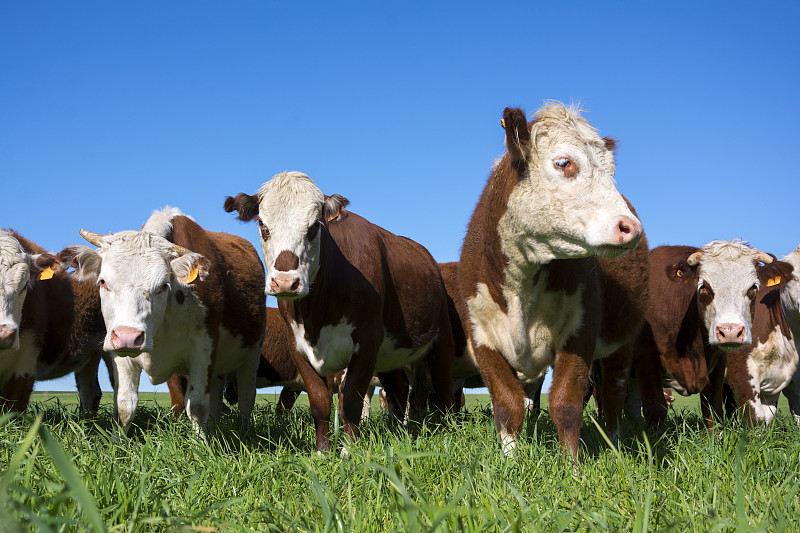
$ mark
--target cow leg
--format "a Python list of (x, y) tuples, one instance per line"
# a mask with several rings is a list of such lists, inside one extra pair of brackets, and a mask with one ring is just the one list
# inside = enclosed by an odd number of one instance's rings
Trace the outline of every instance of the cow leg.
[(455, 396), (453, 392), (453, 382), (452, 373), (453, 361), (456, 349), (453, 338), (447, 306), (443, 304), (439, 324), (439, 337), (425, 358), (430, 375), (436, 399), (436, 405), (441, 413), (451, 413), (456, 410)]
[(112, 359), (114, 367), (114, 381), (116, 385), (114, 391), (114, 418), (123, 435), (127, 435), (138, 405), (138, 391), (142, 368), (135, 359), (113, 355)]
[(584, 399), (588, 390), (591, 365), (591, 357), (594, 350), (584, 346), (579, 349), (580, 337), (572, 337), (567, 342), (565, 348), (557, 354), (554, 367), (553, 382), (549, 397), (550, 406), (549, 410), (558, 432), (560, 442), (565, 451), (571, 452), (573, 459), (577, 464)]
[(185, 402), (186, 402), (185, 397), (188, 384), (188, 379), (184, 376), (177, 374), (173, 374), (167, 379), (167, 384), (170, 396), (171, 406), (173, 415), (176, 419), (184, 412), (186, 407)]
[(34, 382), (34, 376), (30, 374), (20, 375), (15, 374), (5, 382), (2, 388), (0, 402), (0, 412), (11, 412), (22, 413), (26, 410), (33, 390)]
[(525, 397), (524, 401), (526, 410), (534, 416), (538, 416), (541, 406), (541, 394), (545, 378), (544, 376), (534, 381), (523, 384), (523, 389)]
[(485, 346), (481, 345), (474, 348), (474, 354), (479, 366), (483, 380), (489, 391), (492, 405), (496, 428), (500, 436), (504, 453), (508, 456), (512, 456), (515, 452), (524, 421), (525, 408), (523, 391), (516, 374), (502, 355), (497, 351)]
[(87, 362), (74, 373), (75, 380), (80, 402), (80, 410), (83, 414), (89, 411), (93, 412), (97, 411), (102, 395), (102, 391), (99, 384), (98, 375), (99, 364), (101, 359), (100, 354), (94, 353)]
[(701, 408), (702, 414), (708, 429), (713, 430), (717, 420), (721, 421), (724, 415), (722, 394), (725, 375), (725, 361), (723, 360), (716, 365), (709, 373), (709, 384), (700, 392)]
[(642, 398), (639, 381), (635, 378), (630, 378), (628, 382), (627, 392), (625, 400), (625, 409), (631, 419), (638, 423), (644, 423), (644, 419), (642, 415)]
[(316, 447), (319, 452), (329, 452), (331, 447), (330, 438), (330, 419), (332, 404), (332, 397), (333, 379), (326, 379), (319, 375), (302, 355), (295, 350), (293, 352), (293, 361), (304, 383), (308, 397), (310, 409), (315, 425)]
[(223, 411), (223, 396), (225, 379), (225, 375), (215, 375), (210, 378), (209, 385), (209, 420), (214, 421), (219, 420)]
[(640, 331), (635, 343), (635, 354), (632, 361), (633, 369), (638, 385), (638, 392), (641, 399), (641, 410), (649, 430), (659, 430), (663, 428), (668, 414), (668, 406), (663, 393), (663, 369), (657, 346), (656, 345), (649, 325), (645, 324)]
[(409, 399), (411, 393), (409, 379), (406, 373), (403, 369), (398, 369), (393, 371), (385, 372), (378, 374), (382, 387), (382, 393), (391, 420), (396, 421), (405, 422), (406, 418)]
[(253, 356), (237, 369), (237, 378), (239, 397), (239, 405), (241, 417), (242, 431), (247, 433), (251, 426), (251, 417), (255, 402), (257, 373), (260, 357), (260, 344), (259, 349), (253, 352)]
[(204, 438), (208, 428), (208, 423), (211, 406), (212, 391), (216, 393), (213, 397), (215, 402), (220, 401), (219, 394), (219, 383), (213, 373), (213, 363), (210, 358), (191, 366), (188, 378), (186, 397), (186, 411), (192, 421), (195, 430), (201, 438)]
[(621, 419), (624, 408), (627, 388), (633, 356), (633, 342), (621, 346), (615, 353), (598, 362), (601, 369), (602, 381), (599, 385), (599, 395), (602, 399), (601, 406), (608, 436), (612, 443), (616, 446), (619, 440)]
[(364, 397), (363, 402), (362, 412), (361, 419), (362, 422), (370, 416), (371, 408), (371, 400), (374, 395), (375, 390), (377, 386), (370, 384)]
[(783, 393), (787, 399), (791, 413), (796, 423), (800, 426), (800, 365), (799, 365), (790, 383), (784, 388)]
[(289, 387), (283, 387), (280, 394), (278, 403), (275, 410), (275, 416), (283, 416), (292, 408), (297, 399), (300, 394), (300, 390), (295, 390)]

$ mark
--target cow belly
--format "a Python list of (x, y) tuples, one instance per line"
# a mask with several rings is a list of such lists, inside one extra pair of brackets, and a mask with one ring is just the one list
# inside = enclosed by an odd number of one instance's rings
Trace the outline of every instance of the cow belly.
[(478, 345), (485, 345), (501, 353), (514, 370), (530, 379), (537, 379), (545, 372), (547, 367), (553, 365), (556, 352), (562, 348), (567, 338), (577, 330), (580, 325), (582, 317), (581, 299), (582, 295), (580, 290), (570, 294), (559, 292), (539, 292), (536, 299), (529, 295), (523, 299), (516, 295), (506, 295), (509, 313), (504, 313), (492, 299), (485, 284), (478, 284), (478, 293), (467, 301), (473, 328), (472, 342)]
[(0, 385), (13, 376), (26, 376), (33, 375), (35, 371), (36, 360), (39, 352), (39, 347), (34, 340), (36, 336), (33, 331), (29, 330), (20, 330), (19, 347), (17, 350), (11, 349), (0, 350)]
[(748, 371), (751, 377), (751, 385), (763, 395), (774, 395), (783, 390), (791, 380), (798, 365), (798, 355), (794, 342), (782, 334), (780, 326), (776, 326), (775, 330), (771, 332), (766, 341), (757, 345), (750, 353), (747, 363)]
[(174, 373), (189, 375), (194, 371), (206, 372), (211, 361), (212, 340), (204, 329), (193, 334), (181, 330), (170, 333), (166, 333), (155, 340), (155, 349), (150, 353), (142, 353), (136, 358), (152, 384), (157, 385), (165, 382)]
[(427, 353), (432, 345), (432, 341), (419, 349), (398, 347), (396, 341), (389, 336), (388, 332), (384, 331), (384, 338), (379, 349), (375, 369), (376, 372), (381, 372), (398, 369), (415, 361)]
[(306, 337), (306, 333), (303, 324), (291, 321), (290, 326), (294, 334), (297, 348), (303, 356), (321, 376), (331, 375), (347, 368), (354, 353), (358, 351), (358, 346), (353, 340), (353, 334), (355, 327), (343, 318), (338, 324), (322, 326), (316, 345), (312, 346)]
[(260, 355), (261, 340), (255, 345), (244, 345), (242, 337), (233, 334), (228, 330), (220, 325), (218, 335), (217, 354), (214, 372), (217, 375), (226, 374), (238, 369), (242, 364)]

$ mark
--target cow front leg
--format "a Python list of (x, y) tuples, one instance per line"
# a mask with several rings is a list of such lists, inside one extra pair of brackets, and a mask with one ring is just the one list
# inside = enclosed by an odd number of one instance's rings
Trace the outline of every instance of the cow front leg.
[(573, 459), (577, 464), (584, 400), (588, 392), (592, 350), (585, 348), (579, 350), (574, 336), (556, 356), (553, 375), (553, 381), (549, 397), (549, 410), (558, 432), (560, 442), (564, 450), (571, 453)]
[(188, 384), (188, 378), (185, 376), (177, 374), (173, 374), (167, 379), (167, 383), (171, 404), (171, 408), (173, 415), (176, 419), (186, 410), (186, 392)]
[(74, 375), (77, 389), (80, 401), (80, 413), (97, 412), (102, 395), (102, 391), (99, 384), (98, 375), (99, 364), (101, 357), (99, 353), (93, 353), (82, 367), (75, 371)]
[(523, 390), (516, 374), (502, 355), (497, 351), (483, 345), (473, 347), (475, 357), (478, 363), (483, 380), (489, 391), (496, 428), (501, 440), (503, 452), (508, 456), (513, 456), (516, 450), (524, 421), (525, 411), (525, 406)]
[(249, 432), (251, 425), (251, 418), (256, 396), (256, 385), (257, 373), (260, 357), (260, 345), (259, 349), (254, 352), (252, 357), (244, 362), (237, 370), (236, 376), (238, 385), (239, 403), (242, 432)]
[(15, 374), (5, 382), (0, 393), (0, 412), (8, 412), (23, 413), (27, 408), (32, 393), (35, 380), (33, 374), (27, 374), (19, 375)]
[(407, 411), (409, 408), (409, 398), (412, 393), (409, 378), (405, 370), (400, 369), (388, 372), (383, 372), (378, 374), (383, 390), (383, 397), (391, 420), (396, 421), (405, 422), (407, 417)]
[(708, 373), (709, 383), (700, 393), (701, 409), (702, 415), (708, 429), (713, 431), (717, 422), (722, 420), (724, 416), (723, 403), (723, 387), (725, 375), (725, 359), (717, 363), (715, 367)]
[(442, 412), (452, 413), (456, 411), (456, 404), (453, 389), (452, 368), (456, 350), (446, 304), (443, 305), (439, 323), (439, 336), (429, 353), (425, 356), (425, 361), (429, 370), (436, 400), (436, 406)]
[(617, 445), (619, 440), (621, 419), (625, 404), (627, 389), (633, 356), (633, 348), (632, 343), (628, 343), (606, 358), (600, 361), (602, 381), (599, 385), (600, 391), (602, 410), (608, 436), (613, 445)]
[(663, 382), (664, 378), (662, 362), (649, 325), (645, 323), (639, 333), (635, 343), (635, 351), (632, 364), (638, 386), (638, 391), (641, 405), (633, 407), (638, 411), (641, 407), (642, 414), (649, 430), (661, 431), (664, 427), (668, 412), (668, 405), (663, 393)]
[(138, 391), (142, 368), (134, 358), (112, 355), (112, 360), (114, 371), (114, 418), (122, 435), (127, 435), (137, 408), (139, 399)]
[(342, 420), (345, 438), (345, 447), (342, 453), (347, 453), (346, 446), (354, 442), (358, 435), (358, 430), (361, 420), (364, 398), (374, 373), (378, 344), (372, 345), (365, 341), (359, 341), (359, 352), (353, 355), (344, 377), (344, 381), (340, 388), (340, 416)]
[(283, 416), (292, 408), (300, 394), (299, 390), (292, 389), (291, 387), (283, 387), (280, 393), (278, 403), (275, 410), (275, 416)]
[(188, 378), (186, 397), (186, 411), (191, 420), (196, 432), (201, 438), (205, 438), (206, 433), (208, 429), (208, 422), (210, 413), (212, 392), (212, 387), (217, 394), (219, 389), (214, 382), (215, 378), (212, 374), (213, 363), (205, 361), (192, 366)]

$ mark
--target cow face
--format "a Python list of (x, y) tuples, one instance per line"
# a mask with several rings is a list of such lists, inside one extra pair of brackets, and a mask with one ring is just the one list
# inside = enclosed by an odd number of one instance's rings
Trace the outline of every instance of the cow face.
[(185, 285), (206, 276), (210, 263), (202, 256), (179, 247), (161, 237), (143, 231), (126, 231), (106, 236), (102, 236), (82, 231), (82, 235), (100, 248), (96, 251), (84, 246), (69, 247), (59, 254), (62, 260), (76, 267), (76, 276), (81, 279), (96, 279), (100, 289), (101, 307), (107, 331), (103, 347), (105, 351), (114, 351), (119, 355), (137, 356), (142, 352), (151, 351), (165, 319), (165, 313), (173, 290), (190, 291)]
[(696, 266), (698, 306), (701, 317), (708, 331), (708, 343), (726, 350), (736, 350), (752, 342), (751, 326), (755, 307), (755, 301), (761, 282), (759, 278), (760, 263), (771, 263), (773, 258), (738, 241), (712, 241), (688, 258), (687, 263), (691, 266)]
[(0, 349), (19, 349), (19, 327), (21, 322), (23, 305), (25, 300), (33, 266), (33, 262), (30, 255), (26, 253), (17, 239), (7, 232), (0, 232)]
[(520, 182), (511, 194), (507, 215), (501, 223), (500, 233), (525, 235), (534, 244), (528, 244), (538, 262), (547, 262), (553, 259), (582, 257), (595, 254), (613, 258), (635, 247), (642, 233), (642, 226), (616, 188), (614, 179), (615, 167), (612, 141), (607, 142), (600, 138), (594, 128), (576, 112), (560, 104), (551, 104), (539, 110), (530, 125), (526, 124), (521, 110), (505, 109), (504, 122), (509, 155), (520, 170)]
[[(786, 283), (781, 292), (781, 302), (787, 319), (792, 327), (793, 332), (800, 331), (800, 280), (798, 276), (800, 273), (800, 246), (782, 260), (793, 267), (793, 273), (785, 281)], [(773, 283), (783, 281), (772, 277), (768, 283)], [(795, 341), (800, 341), (800, 339), (795, 338)]]
[(340, 210), (348, 204), (347, 200), (338, 195), (326, 197), (308, 176), (298, 172), (286, 172), (275, 176), (261, 187), (257, 196), (248, 196), (242, 193), (235, 197), (226, 199), (225, 210), (230, 212), (235, 210), (239, 212), (238, 219), (246, 221), (256, 219), (259, 226), (263, 255), (267, 271), (266, 292), (280, 299), (293, 300), (307, 295), (319, 269), (322, 233), (327, 222), (339, 216)]

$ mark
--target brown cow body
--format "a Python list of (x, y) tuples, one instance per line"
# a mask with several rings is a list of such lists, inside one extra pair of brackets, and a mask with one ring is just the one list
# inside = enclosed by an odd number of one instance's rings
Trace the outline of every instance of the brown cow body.
[(31, 276), (22, 310), (19, 349), (0, 349), (0, 396), (5, 399), (4, 409), (21, 412), (26, 410), (35, 381), (55, 379), (75, 371), (81, 410), (97, 409), (102, 392), (97, 379), (98, 364), (104, 355), (101, 346), (105, 332), (97, 286), (90, 282), (72, 280), (59, 266), (58, 259), (27, 239), (11, 231), (11, 236), (17, 239), (25, 253), (39, 256), (37, 263), (42, 268), (50, 267), (55, 273), (51, 279), (37, 279), (39, 272)]

